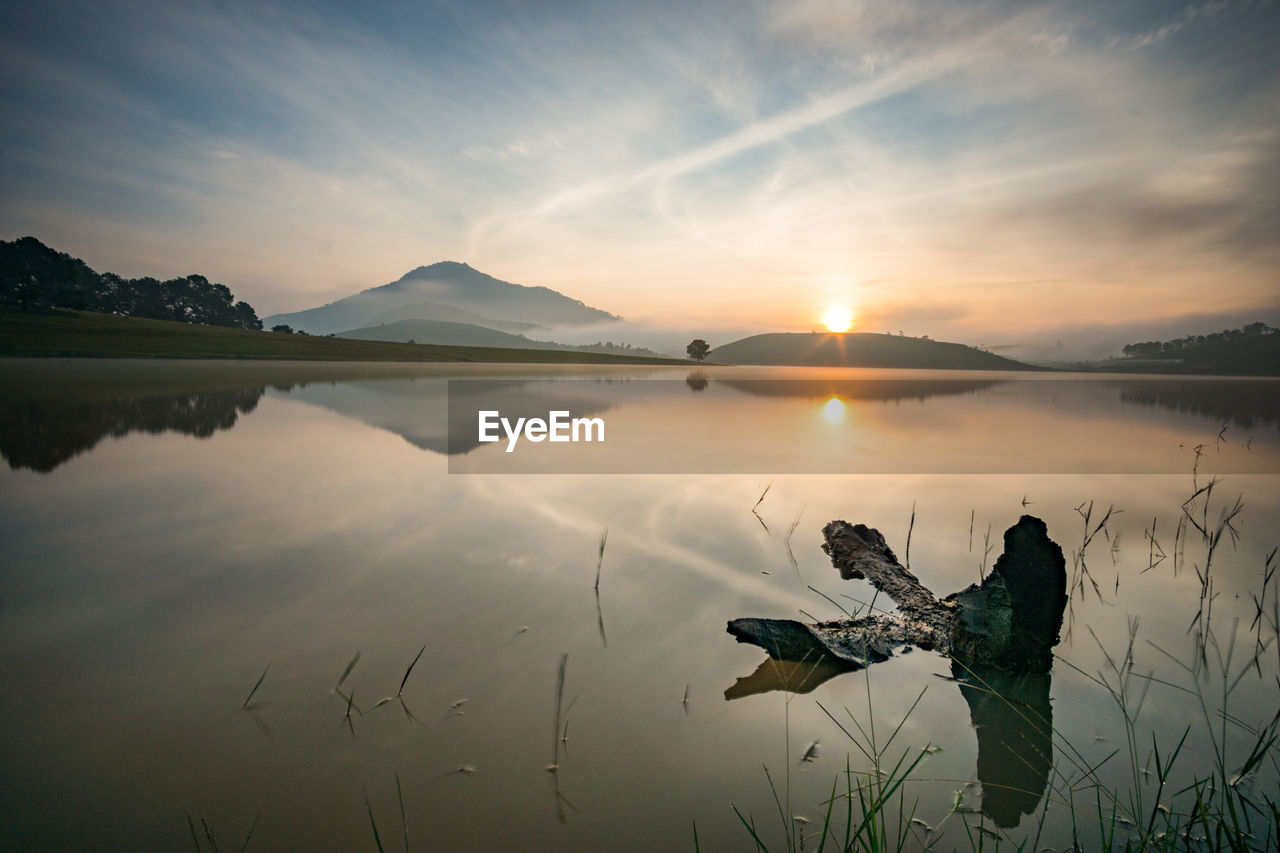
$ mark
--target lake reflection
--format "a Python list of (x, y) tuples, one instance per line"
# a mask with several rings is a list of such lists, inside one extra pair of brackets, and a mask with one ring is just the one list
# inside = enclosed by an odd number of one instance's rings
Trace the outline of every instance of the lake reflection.
[[(1214, 470), (1224, 473), (1280, 472), (1280, 383), (1266, 379), (1134, 379), (1004, 374), (921, 375), (922, 371), (699, 369), (677, 381), (670, 370), (565, 370), (531, 377), (529, 368), (491, 367), (463, 372), (432, 366), (393, 370), (343, 365), (337, 382), (318, 367), (266, 363), (224, 372), (209, 369), (201, 379), (218, 387), (168, 394), (155, 369), (133, 384), (118, 364), (77, 366), (86, 375), (63, 385), (17, 374), (0, 383), (0, 452), (12, 467), (48, 471), (108, 436), (169, 430), (202, 437), (233, 427), (271, 386), (272, 393), (310, 402), (399, 435), (425, 451), (472, 458), (450, 460), (455, 473), (995, 473), (1177, 473), (1185, 468), (1187, 446), (1182, 431), (1211, 423), (1248, 441), (1214, 442)], [(608, 441), (592, 447), (528, 443), (504, 454), (506, 439), (486, 446), (478, 439), (477, 412), (498, 411), (512, 422), (564, 409), (576, 417), (608, 413)], [(264, 384), (225, 388), (237, 371)], [(114, 378), (105, 388), (94, 380), (96, 372)]]
[[(236, 850), (260, 812), (250, 849), (372, 849), (365, 789), (385, 841), (399, 832), (398, 774), (414, 849), (691, 849), (693, 820), (703, 849), (741, 849), (750, 843), (727, 802), (754, 816), (773, 843), (781, 836), (762, 764), (789, 782), (795, 811), (819, 822), (834, 778), (861, 758), (820, 708), (892, 732), (925, 686), (894, 747), (943, 746), (922, 763), (914, 789), (923, 821), (938, 823), (963, 789), (988, 823), (1023, 834), (1047, 814), (1040, 844), (1069, 844), (1067, 812), (1046, 780), (1073, 776), (1076, 761), (1118, 785), (1126, 775), (1105, 757), (1124, 744), (1124, 719), (1090, 677), (1128, 642), (1129, 616), (1140, 617), (1139, 667), (1156, 678), (1136, 735), (1174, 742), (1200, 711), (1165, 682), (1183, 684), (1204, 549), (1176, 533), (1201, 444), (1197, 483), (1224, 473), (1208, 515), (1243, 493), (1240, 539), (1216, 556), (1214, 622), (1222, 649), (1235, 635), (1239, 666), (1255, 639), (1253, 603), (1280, 509), (1275, 384), (871, 372), (380, 365), (31, 363), (0, 366), (0, 599), (1, 755), (10, 769), (0, 805), (0, 849), (175, 849), (191, 844), (184, 812), (209, 822), (223, 847)], [(1072, 595), (1072, 620), (1052, 677), (1011, 683), (953, 672), (946, 658), (918, 650), (854, 674), (757, 671), (759, 653), (728, 638), (724, 623), (740, 616), (829, 619), (871, 594), (864, 582), (839, 580), (819, 546), (821, 525), (837, 517), (877, 526), (901, 555), (913, 510), (910, 566), (931, 589), (961, 589), (991, 566), (983, 538), (1034, 512), (1069, 555), (1079, 549), (1082, 500), (1123, 509), (1088, 548), (1094, 586)], [(461, 476), (503, 456), (498, 447), (452, 442), (447, 379), (493, 379), (537, 409), (555, 378), (561, 398), (601, 413), (647, 475)], [(1239, 683), (1232, 711), (1249, 723), (1277, 706), (1274, 653)], [(1077, 454), (1071, 470), (1022, 468), (1048, 436)], [(853, 476), (802, 474), (818, 463), (880, 458), (887, 473)], [(566, 652), (567, 733), (552, 741), (557, 663)], [(1021, 461), (1000, 475), (947, 473), (981, 467), (1003, 450)], [(641, 429), (694, 435), (687, 444), (640, 444)], [(1203, 738), (1185, 747), (1189, 763), (1210, 767), (1211, 747)], [(1176, 473), (1125, 475), (1126, 454)], [(334, 686), (357, 651), (362, 655), (340, 688), (359, 708), (350, 715)], [(669, 454), (689, 470), (761, 472), (689, 474), (648, 453)], [(1151, 532), (1169, 556), (1152, 569)], [(817, 761), (797, 761), (810, 741), (823, 744)], [(833, 398), (845, 408), (835, 424), (824, 416)], [(554, 470), (555, 459), (529, 458), (530, 469)], [(407, 665), (424, 643), (427, 649), (399, 690)], [(1067, 442), (1068, 430), (1090, 430), (1090, 441)], [(252, 711), (242, 707), (264, 668)], [(1246, 739), (1228, 729), (1230, 750)]]
[(112, 399), (88, 403), (36, 400), (0, 406), (0, 452), (13, 468), (47, 473), (72, 458), (91, 449), (106, 437), (120, 438), (132, 432), (159, 433), (169, 431), (204, 438), (235, 426), (239, 416), (253, 411), (265, 391), (263, 387), (144, 397), (121, 396)]

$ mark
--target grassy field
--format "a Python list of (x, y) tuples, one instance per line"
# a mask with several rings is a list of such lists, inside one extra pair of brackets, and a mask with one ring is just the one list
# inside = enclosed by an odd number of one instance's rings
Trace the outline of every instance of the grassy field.
[(588, 352), (480, 347), (419, 345), (252, 331), (64, 310), (29, 311), (0, 310), (0, 356), (21, 357), (316, 360), (325, 361), (542, 363), (583, 364), (688, 364), (686, 360), (633, 357)]

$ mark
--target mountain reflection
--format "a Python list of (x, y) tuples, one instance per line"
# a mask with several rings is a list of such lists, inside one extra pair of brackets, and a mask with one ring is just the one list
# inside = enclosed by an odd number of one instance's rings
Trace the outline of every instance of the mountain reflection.
[(171, 431), (203, 438), (233, 427), (241, 414), (247, 414), (255, 409), (264, 392), (264, 386), (238, 389), (196, 392), (148, 397), (120, 397), (92, 402), (52, 399), (5, 400), (0, 406), (0, 453), (13, 469), (28, 469), (41, 473), (49, 473), (68, 460), (93, 448), (105, 437), (119, 438), (134, 432), (157, 434)]
[(582, 380), (567, 381), (487, 378), (448, 383), (444, 381), (366, 380), (329, 384), (313, 384), (287, 389), (289, 396), (396, 434), (417, 448), (451, 456), (464, 455), (481, 446), (476, 425), (479, 410), (497, 410), (513, 422), (518, 418), (546, 417), (551, 409), (571, 410), (575, 416), (595, 415), (612, 407), (622, 392), (622, 385), (614, 383), (593, 383)]
[[(1052, 766), (1052, 709), (1050, 701), (1051, 674), (1014, 675), (990, 668), (967, 668), (953, 662), (952, 675), (969, 707), (971, 723), (977, 734), (978, 748), (976, 773), (982, 787), (981, 812), (1002, 828), (1016, 827), (1023, 816), (1035, 812), (1046, 790)], [(810, 693), (820, 685), (856, 668), (842, 661), (826, 656), (814, 661), (788, 661), (767, 657), (755, 671), (738, 679), (724, 694), (728, 701), (773, 691), (784, 691), (799, 694)]]
[(7, 359), (0, 372), (0, 454), (12, 468), (48, 473), (78, 455), (91, 451), (106, 437), (121, 438), (133, 433), (158, 434), (172, 432), (203, 438), (233, 428), (242, 416), (253, 412), (268, 389), (285, 394), (314, 383), (327, 386), (376, 377), (397, 377), (409, 386), (422, 369), (415, 365), (305, 362), (76, 359)]

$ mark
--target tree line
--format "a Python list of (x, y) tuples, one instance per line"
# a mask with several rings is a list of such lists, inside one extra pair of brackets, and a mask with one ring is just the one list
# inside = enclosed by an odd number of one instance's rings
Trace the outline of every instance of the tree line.
[(638, 347), (622, 342), (617, 343), (611, 342), (598, 341), (590, 344), (573, 345), (575, 349), (583, 351), (607, 354), (616, 354), (645, 357), (663, 357), (662, 354), (644, 347)]
[(59, 308), (226, 327), (260, 330), (263, 325), (249, 302), (235, 300), (229, 288), (199, 275), (190, 275), (163, 281), (150, 277), (127, 279), (110, 272), (98, 273), (81, 260), (46, 246), (34, 237), (24, 237), (11, 242), (0, 241), (0, 304), (25, 310)]
[(1280, 330), (1261, 322), (1254, 322), (1239, 329), (1225, 330), (1207, 335), (1189, 335), (1185, 337), (1162, 342), (1153, 341), (1128, 344), (1123, 347), (1123, 352), (1126, 357), (1146, 358), (1175, 358), (1200, 347), (1275, 334)]

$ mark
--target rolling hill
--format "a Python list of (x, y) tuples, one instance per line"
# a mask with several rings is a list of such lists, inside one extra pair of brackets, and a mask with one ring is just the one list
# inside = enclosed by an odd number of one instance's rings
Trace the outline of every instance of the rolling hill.
[(441, 304), (486, 318), (544, 325), (579, 325), (617, 320), (617, 316), (585, 304), (546, 287), (526, 286), (503, 281), (476, 270), (464, 263), (442, 262), (414, 269), (395, 282), (373, 288), (316, 308), (264, 318), (265, 327), (284, 324), (316, 335), (367, 327), (377, 318), (391, 312), (427, 302)]
[(531, 349), (527, 348), (412, 344), (266, 332), (57, 309), (22, 311), (0, 308), (0, 357), (46, 357), (248, 359), (346, 361), (440, 361), (590, 364), (688, 364), (682, 360), (650, 357), (643, 352), (603, 353), (580, 348)]
[(403, 306), (389, 310), (369, 319), (365, 326), (373, 326), (405, 320), (429, 320), (468, 324), (514, 334), (523, 334), (530, 331), (544, 329), (538, 324), (490, 318), (448, 305), (432, 302), (422, 302)]
[(568, 349), (554, 343), (531, 340), (525, 337), (468, 323), (418, 319), (409, 319), (339, 332), (335, 337), (351, 339), (439, 345), (462, 346), (510, 347), (525, 349)]
[(767, 333), (746, 338), (714, 348), (709, 356), (712, 361), (724, 364), (872, 367), (934, 369), (1002, 370), (1036, 370), (1041, 369), (964, 345), (909, 337), (866, 333)]

